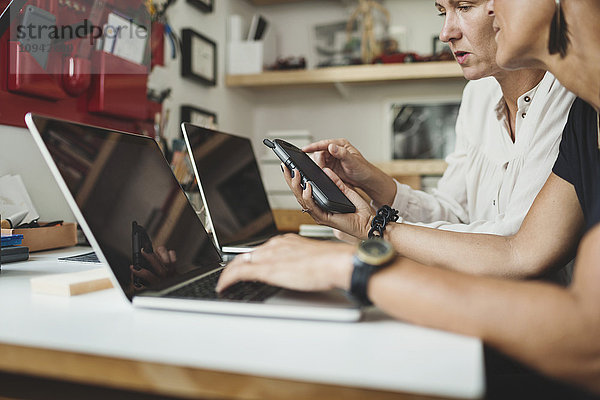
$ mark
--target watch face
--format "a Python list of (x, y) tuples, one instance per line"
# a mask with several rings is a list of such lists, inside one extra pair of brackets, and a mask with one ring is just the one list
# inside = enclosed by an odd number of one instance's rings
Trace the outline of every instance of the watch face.
[(361, 249), (367, 253), (372, 256), (382, 256), (387, 254), (390, 250), (389, 243), (382, 240), (367, 240), (361, 244)]
[(382, 239), (369, 239), (362, 242), (359, 246), (357, 255), (361, 261), (371, 265), (379, 266), (384, 264), (391, 260), (394, 257), (395, 253), (393, 246), (388, 242)]

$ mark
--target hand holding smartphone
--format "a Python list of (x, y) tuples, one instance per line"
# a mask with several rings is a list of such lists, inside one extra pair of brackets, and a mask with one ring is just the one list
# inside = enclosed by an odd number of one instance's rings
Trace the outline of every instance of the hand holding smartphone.
[[(132, 223), (132, 263), (135, 269), (144, 269), (152, 271), (151, 263), (143, 256), (142, 252), (149, 253), (154, 253), (152, 243), (145, 229), (134, 220)], [(134, 279), (134, 283), (139, 284), (144, 284), (144, 282), (140, 282), (139, 278), (135, 277)]]
[(278, 157), (290, 170), (293, 177), (294, 171), (301, 174), (303, 188), (309, 182), (312, 187), (312, 194), (313, 198), (319, 207), (325, 211), (333, 213), (353, 213), (357, 210), (354, 205), (342, 192), (337, 186), (311, 158), (299, 148), (287, 142), (279, 139), (270, 140), (266, 139), (262, 141), (266, 146), (272, 149)]

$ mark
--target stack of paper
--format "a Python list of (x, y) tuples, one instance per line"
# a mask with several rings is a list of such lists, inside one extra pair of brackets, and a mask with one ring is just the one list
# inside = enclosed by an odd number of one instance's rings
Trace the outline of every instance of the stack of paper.
[(299, 234), (300, 236), (316, 238), (331, 239), (336, 239), (333, 228), (326, 226), (320, 225), (304, 224), (299, 225)]
[(0, 178), (0, 214), (4, 220), (13, 216), (25, 214), (25, 215), (20, 222), (27, 223), (39, 218), (39, 215), (36, 210), (21, 178), (19, 175), (7, 175)]

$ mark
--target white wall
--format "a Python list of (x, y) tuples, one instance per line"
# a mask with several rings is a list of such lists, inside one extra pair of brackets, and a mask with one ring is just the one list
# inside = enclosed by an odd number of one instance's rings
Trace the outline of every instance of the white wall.
[[(251, 17), (254, 9), (247, 2), (238, 0), (216, 0), (213, 13), (205, 14), (189, 5), (185, 0), (177, 1), (169, 13), (170, 21), (176, 32), (180, 33), (183, 28), (192, 28), (218, 42), (218, 83), (216, 87), (206, 87), (181, 77), (180, 68), (181, 57), (173, 61), (169, 57), (171, 49), (167, 40), (165, 51), (166, 66), (155, 70), (152, 75), (150, 86), (157, 88), (171, 87), (173, 91), (171, 98), (165, 102), (165, 107), (171, 110), (166, 136), (173, 138), (180, 136), (180, 115), (179, 108), (181, 104), (194, 105), (217, 113), (220, 128), (226, 131), (236, 132), (241, 135), (252, 136), (253, 116), (252, 103), (254, 99), (252, 93), (233, 93), (225, 88), (224, 77), (226, 30), (225, 20), (228, 14), (235, 13)], [(75, 220), (46, 166), (27, 129), (0, 126), (0, 176), (7, 174), (21, 174), (41, 217), (45, 220), (63, 219), (67, 221)]]
[[(366, 157), (376, 162), (391, 158), (389, 116), (386, 107), (391, 101), (452, 100), (460, 99), (465, 82), (461, 80), (446, 81), (401, 82), (389, 84), (375, 84), (346, 86), (350, 95), (345, 99), (333, 88), (297, 88), (250, 90), (242, 89), (231, 90), (241, 95), (254, 96), (254, 132), (257, 143), (269, 130), (294, 129), (307, 129), (316, 140), (334, 137), (346, 137), (358, 147)], [(258, 11), (269, 20), (277, 37), (279, 53), (283, 56), (306, 56), (310, 65), (316, 65), (316, 56), (312, 44), (312, 32), (314, 25), (348, 19), (352, 9), (338, 0), (315, 0), (280, 5), (259, 7)], [(388, 0), (383, 3), (390, 12), (391, 24), (406, 26), (410, 50), (422, 54), (430, 54), (432, 49), (432, 38), (438, 35), (442, 22), (432, 0)]]
[[(311, 42), (313, 38), (313, 26), (321, 24), (348, 20), (353, 10), (355, 2), (351, 0), (312, 0), (295, 3), (258, 7), (257, 12), (266, 17), (271, 24), (270, 28), (277, 36), (279, 50), (282, 56), (306, 56), (310, 68), (316, 64), (316, 55)], [(431, 52), (433, 37), (438, 35), (443, 22), (432, 0), (384, 0), (383, 4), (390, 13), (390, 26), (403, 26), (407, 28), (408, 51), (413, 51), (422, 54), (427, 54)], [(243, 3), (245, 0), (229, 0), (233, 2)], [(379, 14), (375, 13), (378, 21)]]
[(252, 104), (254, 100), (252, 93), (233, 93), (225, 87), (226, 20), (229, 14), (240, 14), (250, 19), (255, 9), (244, 0), (215, 0), (213, 13), (204, 13), (193, 7), (183, 0), (176, 2), (168, 12), (170, 23), (178, 34), (185, 28), (191, 28), (217, 42), (217, 87), (208, 87), (181, 77), (181, 57), (171, 61), (170, 54), (170, 43), (166, 42), (165, 67), (155, 68), (150, 79), (150, 86), (157, 88), (171, 87), (173, 91), (171, 97), (165, 102), (164, 107), (171, 110), (166, 135), (171, 138), (180, 137), (180, 108), (182, 104), (196, 106), (216, 113), (219, 127), (222, 131), (235, 132), (244, 136), (252, 136), (253, 114)]
[[(318, 0), (256, 8), (244, 0), (216, 0), (213, 13), (205, 14), (181, 0), (177, 2), (169, 12), (170, 22), (176, 31), (189, 27), (213, 39), (218, 45), (218, 83), (216, 87), (206, 87), (181, 77), (180, 72), (180, 59), (169, 60), (170, 48), (166, 42), (166, 66), (154, 71), (151, 77), (151, 87), (171, 87), (174, 91), (164, 105), (171, 110), (167, 133), (170, 138), (179, 137), (179, 108), (181, 104), (194, 105), (217, 113), (220, 130), (254, 138), (256, 147), (260, 146), (260, 140), (269, 130), (290, 129), (308, 129), (315, 139), (346, 136), (369, 158), (375, 161), (389, 158), (389, 130), (385, 107), (391, 100), (404, 99), (410, 100), (459, 99), (464, 83), (459, 81), (409, 82), (390, 84), (350, 86), (348, 98), (344, 98), (333, 88), (306, 88), (255, 90), (226, 88), (224, 83), (227, 16), (231, 14), (241, 14), (249, 21), (253, 13), (260, 12), (271, 22), (272, 31), (278, 38), (278, 49), (281, 56), (301, 55), (308, 56), (310, 66), (316, 61), (312, 47), (312, 28), (315, 24), (346, 19), (351, 10), (340, 0)], [(21, 174), (43, 219), (57, 219), (74, 220), (26, 130), (0, 126), (0, 174), (11, 173)], [(388, 0), (384, 2), (392, 14), (392, 25), (398, 24), (407, 26), (411, 50), (423, 53), (431, 52), (431, 37), (437, 33), (442, 23), (431, 0)]]
[(390, 116), (388, 105), (393, 101), (404, 101), (459, 100), (464, 86), (464, 81), (453, 81), (440, 81), (435, 83), (409, 82), (398, 84), (361, 85), (348, 87), (349, 97), (344, 99), (334, 88), (306, 88), (282, 89), (257, 92), (254, 121), (254, 131), (258, 138), (264, 137), (269, 130), (298, 129), (309, 130), (315, 140), (339, 137), (346, 137), (371, 161), (384, 161), (391, 158), (391, 150), (389, 142), (391, 133)]
[(0, 177), (9, 174), (20, 174), (42, 221), (62, 220), (75, 223), (75, 219), (68, 206), (52, 175), (48, 169), (29, 131), (22, 128), (0, 126)]

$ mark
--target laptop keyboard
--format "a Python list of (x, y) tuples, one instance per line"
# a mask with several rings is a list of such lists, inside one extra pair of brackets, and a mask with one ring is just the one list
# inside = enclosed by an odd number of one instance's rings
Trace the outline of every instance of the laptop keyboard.
[(239, 282), (229, 287), (223, 292), (218, 294), (214, 291), (222, 269), (212, 274), (166, 294), (165, 297), (178, 298), (224, 299), (245, 302), (261, 302), (274, 295), (282, 289), (258, 282)]
[(63, 262), (69, 262), (84, 263), (97, 264), (101, 263), (94, 251), (91, 252), (73, 256), (65, 257), (58, 258), (58, 261)]

